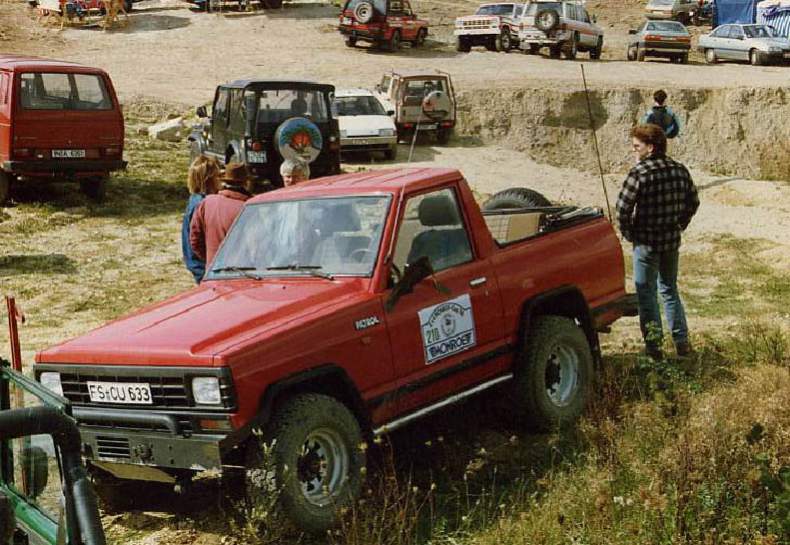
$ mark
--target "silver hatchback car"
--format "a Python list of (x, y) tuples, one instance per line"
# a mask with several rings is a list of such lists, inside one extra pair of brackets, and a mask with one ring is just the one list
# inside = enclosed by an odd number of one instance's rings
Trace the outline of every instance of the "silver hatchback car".
[(790, 40), (777, 35), (773, 27), (767, 25), (753, 24), (726, 24), (718, 27), (709, 34), (699, 38), (698, 49), (704, 54), (707, 62), (712, 64), (720, 60), (739, 60), (748, 61), (753, 65), (758, 65), (781, 62), (790, 60)]

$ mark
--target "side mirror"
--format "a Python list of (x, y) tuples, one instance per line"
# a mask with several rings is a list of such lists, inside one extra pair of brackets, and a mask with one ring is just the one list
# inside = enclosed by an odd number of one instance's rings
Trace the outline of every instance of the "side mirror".
[(12, 504), (8, 497), (4, 493), (0, 492), (0, 545), (10, 545), (14, 542), (13, 538), (16, 527), (16, 522), (14, 509)]
[(638, 32), (634, 29), (629, 29), (628, 33), (629, 35), (633, 35), (637, 33)]
[(393, 110), (387, 110), (386, 114), (389, 116), (391, 116), (395, 115), (395, 111)]
[(39, 497), (46, 488), (48, 480), (49, 461), (47, 455), (43, 448), (36, 446), (27, 446), (21, 451), (20, 458), (20, 465), (23, 472), (26, 477), (28, 488), (28, 493), (31, 498)]
[(206, 106), (202, 105), (196, 108), (196, 112), (197, 116), (201, 118), (205, 118), (208, 117)]
[(249, 138), (254, 136), (257, 123), (257, 111), (258, 101), (256, 96), (252, 94), (249, 94), (244, 96), (244, 103), (246, 112), (245, 123), (245, 136)]
[(374, 88), (377, 92), (382, 92), (382, 89), (381, 84), (376, 84)]

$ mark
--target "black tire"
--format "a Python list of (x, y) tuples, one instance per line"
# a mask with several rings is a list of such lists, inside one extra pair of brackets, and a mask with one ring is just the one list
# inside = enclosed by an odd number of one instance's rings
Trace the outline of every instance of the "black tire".
[(390, 39), (386, 43), (386, 48), (390, 51), (396, 51), (400, 49), (401, 43), (401, 36), (399, 31), (394, 31)]
[(562, 47), (559, 45), (551, 45), (553, 46), (549, 46), (549, 56), (556, 59), (560, 58), (562, 50)]
[(569, 42), (565, 46), (563, 50), (566, 60), (574, 60), (578, 53), (578, 37), (575, 33)]
[(764, 64), (763, 56), (760, 52), (755, 49), (751, 49), (749, 53), (749, 58), (750, 64), (754, 66), (758, 66)]
[(101, 176), (96, 176), (80, 180), (80, 189), (88, 198), (96, 202), (100, 202), (103, 201), (106, 195), (106, 186), (110, 175), (106, 174)]
[(630, 61), (636, 61), (637, 55), (637, 46), (629, 46), (627, 52), (627, 60)]
[[(300, 528), (311, 533), (324, 533), (335, 524), (338, 511), (354, 502), (359, 495), (363, 479), (362, 474), (366, 461), (365, 451), (358, 446), (363, 442), (358, 421), (347, 407), (335, 399), (322, 394), (302, 394), (288, 400), (280, 406), (266, 427), (263, 440), (271, 447), (271, 469), (265, 463), (262, 446), (255, 439), (249, 442), (247, 453), (248, 476), (254, 476), (254, 469), (274, 470), (275, 481), (284, 513)], [(252, 503), (261, 491), (260, 484), (254, 484), (255, 479), (248, 479), (247, 488), (248, 498)]]
[(356, 46), (356, 42), (357, 42), (356, 38), (350, 36), (345, 39), (345, 45), (350, 48), (354, 48)]
[(423, 46), (427, 37), (427, 29), (423, 28), (419, 30), (415, 40), (414, 39), (413, 46), (415, 47), (419, 47)]
[(462, 36), (459, 36), (456, 43), (456, 50), (459, 52), (463, 52), (465, 53), (471, 51), (471, 46), (468, 39)]
[(705, 57), (706, 63), (711, 64), (716, 64), (718, 59), (716, 53), (715, 54), (715, 49), (710, 48), (705, 50)]
[(542, 207), (552, 206), (552, 204), (547, 198), (537, 191), (528, 188), (516, 187), (500, 191), (496, 193), (483, 204), (482, 209), (485, 211), (493, 210), (514, 209)]
[(688, 64), (689, 57), (689, 53), (685, 53), (680, 56), (679, 61), (682, 64)]
[(512, 49), (513, 45), (511, 35), (509, 29), (505, 28), (502, 31), (498, 39), (498, 51), (503, 52), (508, 52)]
[(556, 28), (559, 24), (559, 14), (554, 9), (546, 9), (542, 10), (538, 10), (534, 18), (535, 27), (544, 32), (548, 32)]
[(590, 59), (597, 60), (601, 58), (602, 51), (603, 45), (603, 37), (599, 36), (597, 43), (595, 47), (589, 51)]
[(517, 411), (532, 430), (548, 431), (575, 421), (584, 411), (592, 389), (594, 368), (591, 350), (585, 333), (572, 319), (559, 316), (541, 316), (534, 319), (518, 362), (513, 383), (513, 400)]
[(452, 129), (448, 128), (443, 129), (438, 129), (436, 133), (437, 143), (444, 145), (448, 143), (451, 135)]
[(637, 51), (637, 61), (641, 62), (645, 61), (646, 52), (643, 48), (638, 48)]
[(392, 161), (396, 159), (397, 155), (398, 148), (397, 144), (395, 144), (387, 150), (384, 151), (384, 156), (386, 160), (388, 160)]
[(8, 174), (0, 170), (0, 206), (4, 205), (7, 201), (10, 195), (11, 181), (11, 175)]

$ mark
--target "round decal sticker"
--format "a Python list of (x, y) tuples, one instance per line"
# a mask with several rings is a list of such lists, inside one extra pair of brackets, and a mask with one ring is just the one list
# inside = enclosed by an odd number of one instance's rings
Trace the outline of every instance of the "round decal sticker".
[(285, 120), (275, 132), (275, 145), (284, 159), (292, 159), (299, 158), (308, 163), (313, 162), (319, 155), (323, 146), (323, 139), (319, 128), (307, 118), (296, 117)]

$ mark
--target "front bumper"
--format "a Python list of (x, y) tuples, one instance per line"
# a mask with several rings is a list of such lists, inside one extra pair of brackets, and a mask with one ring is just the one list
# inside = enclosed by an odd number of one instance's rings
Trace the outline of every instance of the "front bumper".
[(397, 136), (367, 136), (363, 137), (344, 137), (340, 140), (342, 152), (353, 151), (385, 151), (397, 145)]
[(125, 169), (128, 162), (119, 159), (113, 160), (68, 160), (38, 160), (24, 161), (18, 160), (4, 161), (1, 166), (3, 171), (17, 175), (52, 176), (60, 175), (75, 176), (86, 173), (107, 172)]
[(454, 31), (454, 35), (458, 37), (461, 36), (479, 36), (494, 37), (498, 36), (500, 32), (499, 28), (481, 28), (479, 29), (459, 29)]

